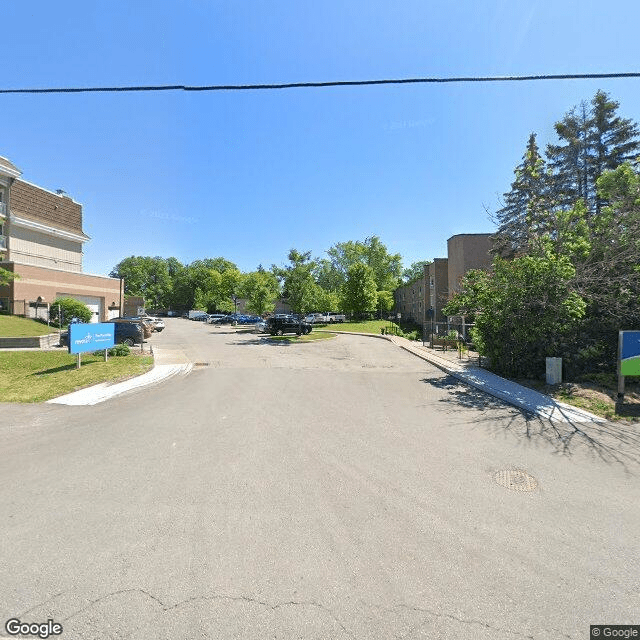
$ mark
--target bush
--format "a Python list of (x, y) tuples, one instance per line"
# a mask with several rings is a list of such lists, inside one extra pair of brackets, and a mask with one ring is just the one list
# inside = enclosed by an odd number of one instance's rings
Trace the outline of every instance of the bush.
[(109, 356), (126, 356), (130, 355), (130, 347), (125, 344), (119, 344), (109, 349)]
[[(128, 345), (123, 344), (119, 344), (108, 349), (108, 355), (113, 357), (124, 356), (128, 356), (130, 353), (130, 349)], [(104, 354), (104, 350), (100, 350), (93, 352), (93, 355), (99, 356)]]
[(64, 319), (62, 324), (66, 326), (74, 316), (86, 323), (90, 321), (92, 316), (91, 310), (83, 303), (71, 298), (58, 298), (50, 305), (50, 311), (51, 323), (58, 324), (58, 310), (60, 306)]

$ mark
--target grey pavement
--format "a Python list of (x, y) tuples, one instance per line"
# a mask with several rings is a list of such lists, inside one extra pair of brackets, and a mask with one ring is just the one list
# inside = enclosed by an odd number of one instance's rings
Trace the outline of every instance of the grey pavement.
[[(398, 336), (388, 335), (362, 334), (354, 332), (342, 332), (348, 334), (385, 339), (427, 361), (470, 386), (528, 412), (549, 420), (570, 423), (586, 423), (605, 424), (606, 420), (586, 411), (558, 401), (544, 394), (496, 375), (476, 365), (467, 357), (460, 359), (456, 350), (438, 351)], [(92, 405), (147, 386), (159, 383), (176, 375), (187, 375), (195, 363), (203, 359), (196, 353), (190, 352), (181, 344), (163, 344), (161, 333), (153, 336), (152, 347), (155, 359), (154, 368), (148, 373), (117, 384), (103, 383), (50, 400), (48, 403), (74, 405)], [(245, 327), (226, 327), (222, 330), (228, 333), (245, 334), (249, 329)], [(215, 332), (211, 325), (196, 323), (206, 331)], [(186, 322), (181, 319), (172, 322)]]
[(91, 406), (2, 404), (0, 486), (0, 621), (16, 616), (33, 623), (51, 618), (65, 627), (61, 640), (162, 640), (278, 638), (282, 640), (455, 640), (570, 639), (588, 638), (589, 625), (603, 621), (638, 622), (640, 459), (640, 437), (634, 427), (552, 422), (529, 414), (477, 390), (387, 340), (349, 335), (303, 344), (276, 343), (253, 334), (177, 320), (151, 342), (196, 364), (191, 373)]
[(501, 377), (474, 364), (472, 360), (465, 357), (459, 358), (456, 350), (438, 351), (398, 336), (389, 336), (389, 341), (426, 360), (470, 386), (496, 397), (524, 410), (548, 420), (571, 423), (605, 424), (607, 420), (584, 410), (558, 401), (551, 397), (537, 391)]
[(457, 351), (450, 349), (446, 351), (424, 346), (419, 342), (411, 341), (402, 337), (391, 335), (365, 334), (354, 332), (340, 332), (346, 334), (368, 336), (387, 340), (430, 363), (468, 385), (530, 413), (551, 421), (567, 423), (607, 424), (607, 420), (582, 409), (561, 402), (547, 395), (499, 376), (475, 364), (474, 359), (467, 356), (460, 358)]

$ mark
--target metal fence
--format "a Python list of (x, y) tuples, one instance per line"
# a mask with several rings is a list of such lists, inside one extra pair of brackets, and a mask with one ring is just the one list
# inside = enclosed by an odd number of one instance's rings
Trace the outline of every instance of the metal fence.
[(464, 340), (468, 342), (471, 338), (470, 331), (474, 324), (472, 323), (464, 323), (461, 321), (437, 322), (431, 322), (427, 320), (424, 326), (424, 334), (427, 338), (432, 333), (437, 336), (443, 336), (447, 334), (451, 331), (456, 331), (459, 336)]

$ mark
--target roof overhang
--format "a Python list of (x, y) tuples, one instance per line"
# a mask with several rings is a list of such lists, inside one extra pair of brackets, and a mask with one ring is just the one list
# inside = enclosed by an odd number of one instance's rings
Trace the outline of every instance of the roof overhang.
[(78, 242), (85, 242), (91, 239), (90, 237), (83, 233), (76, 233), (48, 225), (25, 218), (20, 217), (10, 213), (9, 220), (12, 226), (21, 227), (42, 233), (48, 235)]

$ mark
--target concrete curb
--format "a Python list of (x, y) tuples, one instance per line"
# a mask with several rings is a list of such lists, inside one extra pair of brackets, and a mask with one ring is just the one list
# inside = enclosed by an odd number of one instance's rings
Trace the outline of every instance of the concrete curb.
[(116, 384), (102, 383), (47, 401), (47, 403), (77, 406), (94, 405), (134, 390), (166, 380), (178, 374), (187, 375), (193, 367), (192, 363), (172, 365), (155, 365), (152, 370), (144, 374)]

